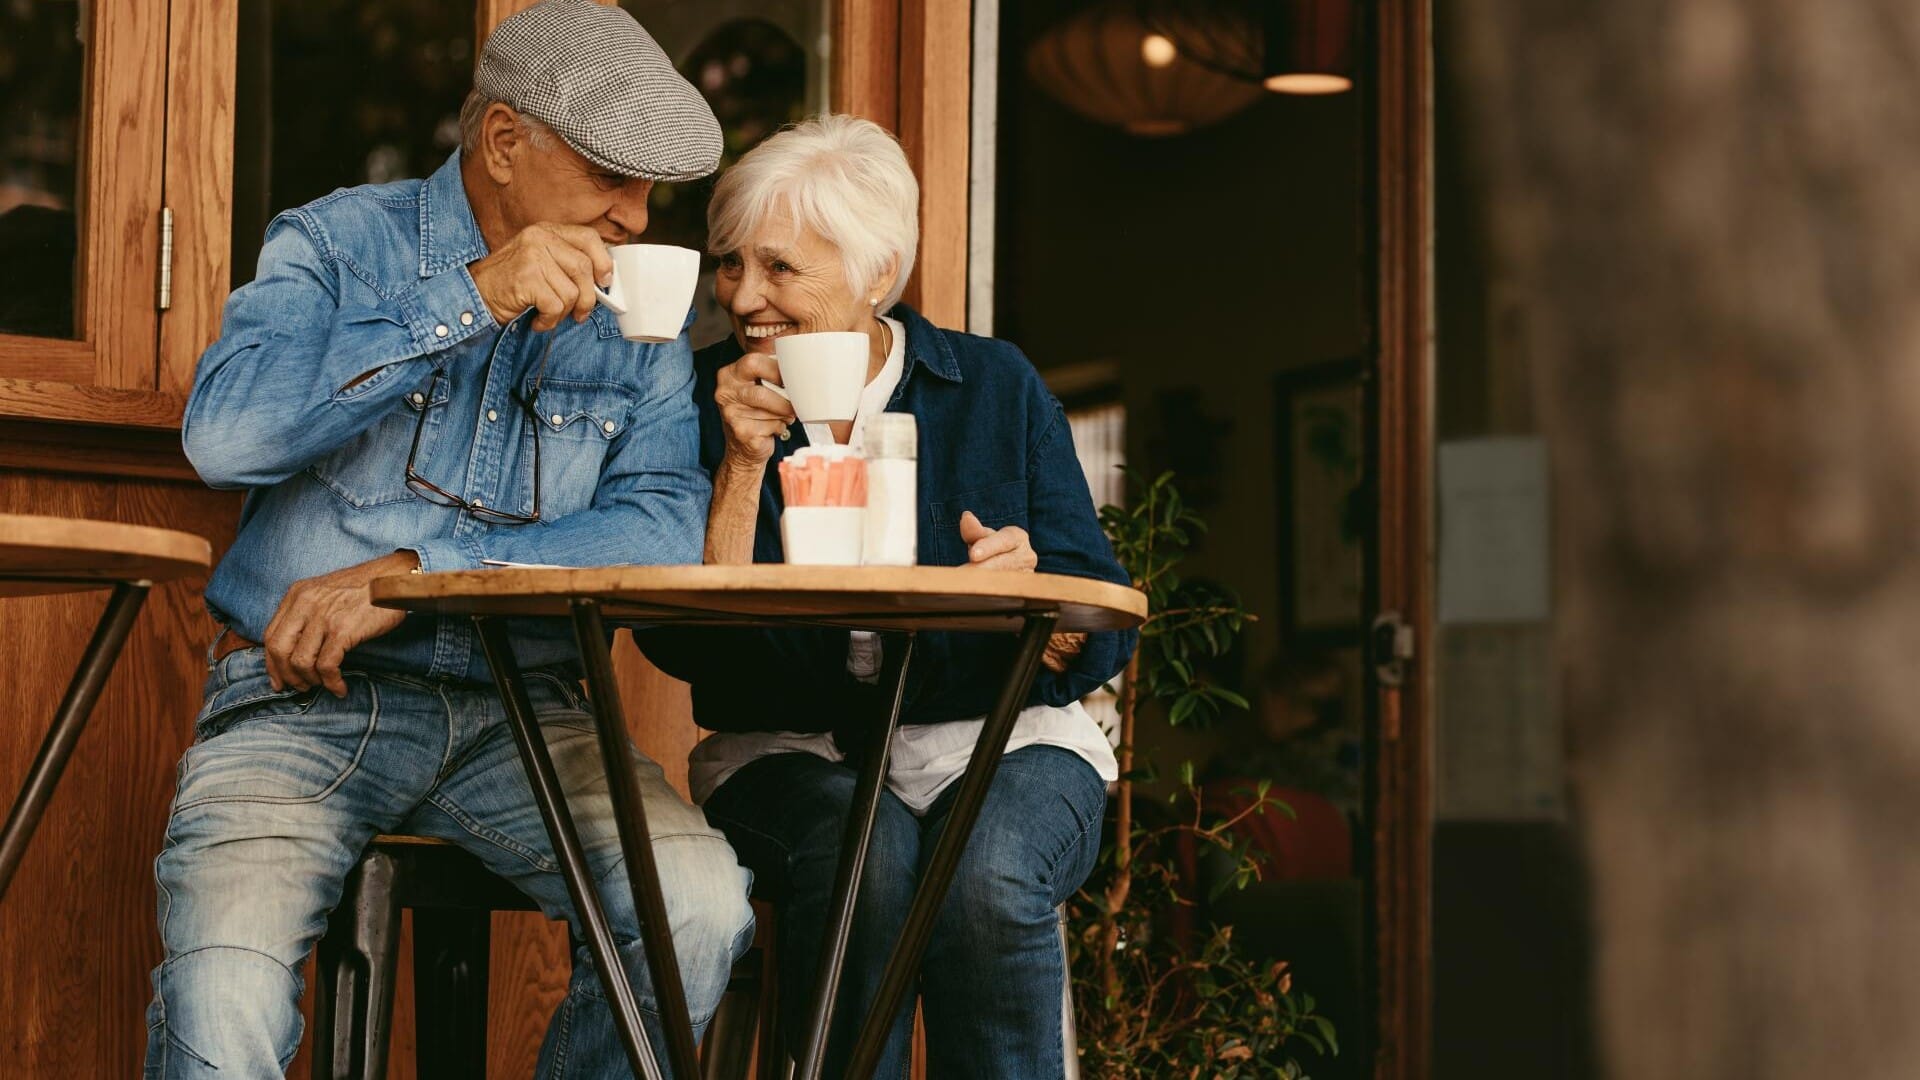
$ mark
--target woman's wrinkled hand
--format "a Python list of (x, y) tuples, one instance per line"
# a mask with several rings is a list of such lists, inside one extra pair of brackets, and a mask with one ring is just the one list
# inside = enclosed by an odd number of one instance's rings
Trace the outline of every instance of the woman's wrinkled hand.
[(1009, 525), (998, 529), (988, 529), (971, 510), (962, 513), (958, 527), (962, 541), (967, 545), (969, 566), (984, 569), (1020, 571), (1033, 571), (1037, 566), (1037, 554), (1032, 547), (1029, 535), (1022, 527)]
[(761, 378), (779, 384), (779, 367), (773, 357), (749, 352), (717, 373), (715, 401), (723, 422), (727, 457), (737, 464), (764, 465), (772, 456), (776, 439), (785, 437), (796, 418), (790, 403), (779, 394), (758, 384)]
[[(970, 511), (964, 511), (959, 523), (961, 537), (968, 547), (969, 566), (980, 568), (1032, 572), (1037, 568), (1037, 554), (1031, 545), (1030, 535), (1023, 528), (1009, 525), (997, 530), (988, 528)], [(1083, 648), (1087, 637), (1084, 633), (1059, 633), (1051, 635), (1042, 657), (1043, 666), (1054, 672), (1064, 673)]]

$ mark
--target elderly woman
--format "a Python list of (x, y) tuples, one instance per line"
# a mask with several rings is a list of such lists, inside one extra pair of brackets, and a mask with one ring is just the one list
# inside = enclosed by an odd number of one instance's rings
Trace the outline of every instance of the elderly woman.
[[(866, 386), (855, 420), (834, 426), (834, 439), (859, 443), (866, 418), (883, 411), (912, 412), (919, 426), (919, 562), (1008, 574), (1037, 570), (1126, 582), (1098, 523), (1062, 408), (1013, 345), (936, 327), (898, 301), (916, 252), (918, 185), (897, 142), (872, 122), (826, 115), (774, 135), (719, 180), (709, 211), (711, 246), (720, 258), (716, 295), (732, 317), (734, 336), (696, 355), (703, 460), (715, 477), (705, 556), (710, 563), (780, 562), (778, 462), (806, 441), (786, 400), (757, 381), (779, 381), (773, 342), (783, 334), (859, 330), (870, 340)], [(1136, 640), (1131, 632), (1054, 637), (932, 934), (919, 985), (934, 1077), (1031, 1079), (1063, 1075), (1062, 997), (1067, 974), (1054, 910), (1086, 879), (1098, 852), (1106, 784), (1117, 776), (1111, 745), (1078, 700), (1122, 670)], [(658, 631), (642, 641), (658, 664), (692, 683), (696, 720), (715, 731), (692, 755), (693, 792), (763, 883), (788, 896), (782, 914), (783, 1006), (799, 1031), (810, 1003), (829, 897), (856, 775), (845, 755), (883, 714), (875, 681), (881, 641), (843, 631)], [(826, 1075), (840, 1075), (990, 704), (1013, 658), (1011, 637), (941, 632), (917, 639), (828, 1049)], [(907, 1076), (912, 1002), (897, 1017), (878, 1076)]]

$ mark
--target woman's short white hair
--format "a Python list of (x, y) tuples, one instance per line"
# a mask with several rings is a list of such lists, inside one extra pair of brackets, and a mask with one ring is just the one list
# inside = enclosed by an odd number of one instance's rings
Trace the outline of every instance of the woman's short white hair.
[(896, 304), (914, 265), (918, 236), (918, 183), (896, 138), (872, 121), (849, 115), (825, 114), (785, 128), (751, 150), (719, 178), (708, 209), (709, 246), (717, 255), (739, 250), (775, 210), (786, 210), (798, 226), (809, 227), (841, 250), (850, 287), (863, 295), (897, 259), (898, 272), (891, 288), (877, 306), (884, 313)]

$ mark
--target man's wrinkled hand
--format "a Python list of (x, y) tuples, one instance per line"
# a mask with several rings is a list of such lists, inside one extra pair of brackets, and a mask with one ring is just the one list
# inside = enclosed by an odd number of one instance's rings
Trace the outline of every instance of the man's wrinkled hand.
[(406, 612), (373, 606), (368, 583), (379, 577), (406, 572), (418, 566), (417, 556), (408, 550), (316, 577), (300, 580), (290, 587), (264, 633), (267, 671), (275, 691), (290, 688), (304, 691), (321, 685), (337, 697), (345, 697), (348, 691), (340, 669), (347, 653), (365, 642), (387, 634), (402, 625)]
[(497, 323), (503, 326), (530, 308), (537, 311), (531, 329), (542, 332), (551, 330), (569, 315), (577, 322), (586, 319), (598, 301), (593, 289), (610, 281), (614, 266), (604, 240), (589, 226), (539, 223), (526, 227), (497, 251), (469, 265), (474, 285)]

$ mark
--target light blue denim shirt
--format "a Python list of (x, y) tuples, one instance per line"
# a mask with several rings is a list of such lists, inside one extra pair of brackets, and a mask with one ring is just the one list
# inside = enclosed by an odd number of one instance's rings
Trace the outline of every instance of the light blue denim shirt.
[[(482, 302), (466, 265), (489, 253), (464, 192), (457, 152), (428, 179), (346, 189), (278, 216), (269, 227), (255, 280), (231, 295), (220, 337), (201, 358), (183, 424), (183, 448), (202, 478), (212, 487), (248, 489), (236, 540), (211, 577), (205, 599), (214, 618), (258, 642), (291, 584), (400, 550), (414, 550), (427, 570), (477, 568), (483, 559), (574, 565), (698, 563), (711, 485), (700, 464), (688, 337), (655, 346), (625, 341), (606, 308), (547, 334), (532, 333), (525, 314), (502, 329)], [(491, 677), (467, 619), (411, 616), (400, 629), (349, 653), (349, 666), (484, 681)], [(410, 492), (403, 475), (417, 424), (426, 413), (415, 469), (449, 493), (522, 514), (533, 511), (533, 424), (512, 394), (530, 395), (538, 378), (540, 523), (499, 525)], [(572, 661), (571, 633), (563, 624), (517, 623), (512, 638), (523, 667)]]

